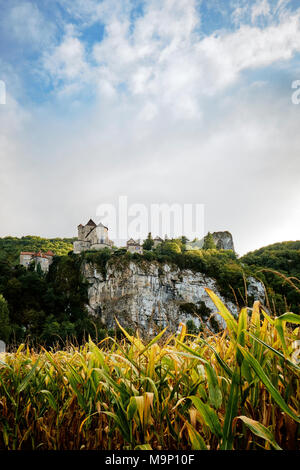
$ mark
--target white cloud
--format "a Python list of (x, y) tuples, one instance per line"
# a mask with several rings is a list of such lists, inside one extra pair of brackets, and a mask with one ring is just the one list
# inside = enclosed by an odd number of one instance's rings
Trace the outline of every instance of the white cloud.
[[(240, 253), (280, 239), (296, 238), (300, 220), (295, 209), (299, 203), (298, 188), (299, 163), (298, 152), (300, 142), (298, 128), (299, 108), (290, 104), (290, 88), (283, 97), (259, 78), (245, 85), (238, 81), (243, 71), (267, 66), (283, 60), (288, 61), (300, 48), (299, 11), (288, 13), (279, 5), (282, 15), (274, 22), (268, 17), (268, 26), (260, 28), (252, 24), (242, 24), (234, 31), (220, 31), (207, 37), (201, 35), (200, 20), (193, 1), (148, 1), (141, 16), (132, 23), (130, 19), (130, 2), (117, 0), (99, 2), (78, 0), (71, 2), (64, 0), (74, 15), (88, 25), (96, 21), (105, 22), (105, 38), (90, 51), (78, 26), (67, 25), (64, 36), (59, 44), (52, 42), (43, 53), (43, 69), (55, 84), (57, 93), (72, 98), (59, 104), (59, 100), (35, 107), (29, 116), (14, 101), (0, 109), (1, 201), (1, 235), (34, 233), (43, 236), (74, 236), (77, 224), (94, 215), (99, 203), (115, 201), (120, 194), (127, 194), (132, 202), (205, 203), (207, 230), (231, 230)], [(80, 98), (84, 88), (95, 91), (94, 103), (90, 107)], [(235, 83), (228, 93), (225, 88)]]
[(251, 19), (253, 23), (254, 23), (257, 18), (263, 16), (265, 17), (270, 15), (271, 8), (269, 3), (268, 0), (257, 0), (257, 2), (252, 6), (251, 11)]
[[(201, 62), (205, 64), (206, 76), (217, 90), (236, 81), (242, 71), (247, 69), (256, 68), (267, 66), (280, 60), (286, 60), (291, 58), (295, 53), (300, 51), (300, 15), (299, 14), (292, 16), (285, 22), (277, 26), (270, 26), (262, 30), (256, 27), (242, 26), (238, 31), (221, 36), (211, 36), (204, 39), (198, 44), (197, 49), (201, 58)], [(211, 86), (207, 89), (211, 90)]]
[[(5, 181), (1, 181), (1, 226), (1, 235), (30, 233), (45, 236), (74, 236), (77, 224), (95, 215), (99, 203), (116, 201), (120, 194), (128, 195), (129, 202), (158, 203), (205, 203), (206, 231), (229, 229), (233, 233), (238, 252), (242, 253), (274, 241), (296, 238), (299, 228), (299, 218), (294, 218), (299, 201), (298, 191), (299, 159), (298, 107), (283, 102), (274, 94), (266, 94), (265, 87), (242, 89), (234, 95), (213, 102), (214, 111), (204, 110), (205, 119), (195, 118), (187, 123), (172, 119), (166, 109), (159, 113), (152, 103), (144, 103), (142, 119), (134, 105), (106, 102), (98, 109), (86, 110), (72, 120), (63, 120), (55, 111), (47, 108), (27, 120), (15, 120), (22, 110), (17, 107), (6, 131), (6, 146), (2, 148), (1, 155), (7, 156), (4, 168)], [(34, 129), (34, 136), (28, 139), (29, 129)]]
[(54, 24), (50, 22), (48, 22), (36, 5), (28, 1), (24, 1), (19, 4), (14, 4), (10, 9), (5, 19), (4, 26), (6, 33), (11, 36), (20, 44), (33, 49), (39, 49), (50, 44), (54, 37), (56, 28)]
[(85, 51), (84, 46), (77, 36), (76, 36), (71, 24), (66, 29), (66, 33), (63, 38), (61, 43), (57, 46), (49, 53), (45, 53), (43, 61), (44, 69), (56, 80), (62, 80), (67, 83), (77, 81), (80, 83), (82, 79), (87, 80), (89, 73), (89, 68), (85, 60)]
[(0, 218), (4, 227), (7, 222), (12, 225), (12, 230), (18, 230), (22, 225), (26, 218), (26, 213), (20, 209), (26, 209), (26, 206), (30, 207), (32, 194), (28, 194), (27, 184), (30, 184), (32, 173), (30, 164), (28, 168), (25, 161), (26, 155), (24, 129), (30, 120), (30, 114), (22, 109), (7, 90), (6, 101), (6, 105), (0, 105), (0, 165), (1, 169), (0, 174)]
[[(282, 15), (279, 21), (269, 23), (265, 28), (244, 24), (234, 31), (224, 31), (204, 37), (199, 35), (200, 19), (195, 0), (167, 0), (163, 1), (152, 0), (145, 3), (143, 15), (137, 17), (133, 24), (130, 20), (130, 2), (108, 1), (104, 0), (94, 12), (97, 18), (105, 23), (105, 37), (95, 44), (91, 56), (87, 53), (83, 39), (71, 33), (66, 34), (61, 43), (45, 58), (44, 65), (54, 80), (58, 80), (58, 86), (70, 92), (79, 90), (85, 85), (99, 91), (100, 96), (116, 98), (117, 95), (127, 95), (129, 100), (142, 98), (156, 108), (167, 107), (177, 116), (189, 118), (201, 114), (201, 99), (206, 96), (212, 96), (238, 80), (242, 71), (267, 66), (281, 60), (287, 60), (300, 50), (300, 11)], [(270, 14), (270, 6), (266, 0), (259, 0), (251, 7), (252, 21)], [(87, 3), (86, 9), (92, 8), (92, 3)], [(82, 6), (81, 2), (77, 2), (74, 6)]]

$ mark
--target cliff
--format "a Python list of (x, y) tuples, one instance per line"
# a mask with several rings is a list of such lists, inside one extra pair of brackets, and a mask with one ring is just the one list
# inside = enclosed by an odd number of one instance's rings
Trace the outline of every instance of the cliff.
[[(221, 231), (217, 232), (214, 232), (211, 234), (212, 236), (217, 249), (222, 250), (230, 250), (235, 251), (234, 248), (234, 244), (232, 234), (228, 231)], [(205, 236), (203, 239), (197, 240), (193, 242), (188, 242), (187, 245), (188, 249), (202, 249), (204, 244), (204, 242)]]
[(230, 232), (226, 231), (222, 231), (220, 232), (216, 232), (212, 233), (212, 236), (216, 245), (217, 249), (232, 250), (234, 251), (234, 247), (233, 238)]
[[(236, 315), (238, 311), (237, 306), (231, 301), (226, 300), (220, 293), (216, 280), (202, 273), (189, 270), (182, 270), (171, 264), (160, 264), (155, 261), (143, 261), (143, 263), (131, 260), (125, 265), (121, 264), (116, 260), (110, 260), (106, 265), (104, 271), (91, 262), (84, 262), (82, 267), (84, 276), (87, 280), (89, 285), (88, 292), (89, 301), (88, 310), (100, 319), (107, 328), (112, 328), (115, 324), (114, 320), (115, 316), (122, 325), (134, 330), (138, 327), (142, 333), (151, 335), (168, 325), (171, 331), (176, 331), (180, 322), (193, 321), (195, 327), (200, 328), (206, 324), (213, 330), (223, 326), (223, 319), (218, 315), (211, 315), (217, 310), (206, 292), (205, 287), (212, 289), (228, 307), (232, 313)], [(248, 293), (255, 299), (264, 301), (264, 290), (263, 285), (253, 278), (248, 278)]]

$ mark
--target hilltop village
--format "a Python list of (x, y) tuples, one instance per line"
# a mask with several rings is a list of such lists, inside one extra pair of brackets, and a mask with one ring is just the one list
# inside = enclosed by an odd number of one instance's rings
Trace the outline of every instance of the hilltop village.
[[(100, 222), (98, 225), (91, 219), (85, 225), (79, 224), (77, 228), (78, 232), (77, 238), (73, 243), (73, 254), (79, 254), (86, 251), (98, 251), (106, 248), (113, 249), (114, 245), (108, 234), (108, 228)], [(20, 254), (20, 264), (27, 268), (33, 264), (36, 270), (41, 269), (43, 273), (48, 271), (51, 264), (52, 264), (55, 253), (51, 251), (43, 252), (22, 251)], [(234, 250), (234, 248), (231, 234), (228, 232), (215, 232), (211, 234), (213, 241), (218, 249)], [(145, 241), (130, 239), (126, 243), (126, 250), (131, 253), (143, 254), (144, 246)], [(164, 240), (158, 236), (151, 240), (151, 248), (154, 249), (164, 241), (168, 240), (167, 234)], [(204, 242), (204, 239), (189, 243), (191, 249), (198, 249), (202, 247)]]
[[(76, 254), (89, 250), (100, 250), (104, 248), (112, 248), (113, 242), (109, 239), (108, 232), (108, 228), (100, 222), (97, 226), (91, 218), (84, 227), (81, 223), (78, 227), (78, 240), (73, 243), (74, 248), (73, 252)], [(135, 240), (131, 237), (127, 242), (126, 247), (128, 252), (143, 254), (143, 243), (139, 240)], [(156, 248), (159, 244), (163, 242), (163, 239), (158, 236), (153, 240), (153, 248)], [(167, 236), (164, 238), (167, 239)]]
[[(73, 245), (73, 252), (76, 254), (89, 250), (100, 250), (104, 248), (112, 248), (113, 244), (108, 235), (108, 228), (101, 223), (97, 225), (91, 218), (84, 227), (81, 223), (78, 227), (78, 238)], [(226, 249), (234, 250), (234, 248), (231, 234), (228, 232), (215, 232), (211, 234), (213, 241), (218, 249)], [(126, 247), (128, 252), (143, 254), (143, 242), (130, 238), (127, 242)], [(153, 240), (152, 248), (155, 248), (164, 241), (161, 237), (157, 236)], [(201, 248), (204, 242), (204, 239), (197, 241), (195, 248)], [(164, 240), (168, 240), (167, 234)]]
[[(74, 242), (73, 247), (74, 245), (73, 253), (78, 254), (84, 251), (93, 250), (100, 250), (106, 248), (113, 248), (113, 241), (109, 239), (108, 232), (108, 228), (101, 223), (101, 222), (97, 225), (91, 218), (84, 227), (81, 223), (78, 227), (78, 239)], [(143, 248), (141, 240), (135, 240), (131, 238), (127, 242), (126, 246), (128, 251), (132, 253), (143, 253)], [(163, 241), (160, 237), (156, 237), (154, 240), (155, 247), (156, 246)]]

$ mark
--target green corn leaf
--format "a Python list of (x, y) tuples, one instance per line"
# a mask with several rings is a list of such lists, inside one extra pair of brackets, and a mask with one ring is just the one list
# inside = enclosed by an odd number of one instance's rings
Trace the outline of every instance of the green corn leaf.
[(275, 319), (275, 327), (277, 331), (281, 341), (285, 354), (288, 355), (288, 349), (286, 344), (284, 330), (286, 321), (287, 322), (295, 324), (300, 324), (300, 315), (299, 315), (292, 313), (288, 312)]
[(199, 397), (193, 396), (186, 397), (191, 400), (193, 404), (199, 412), (201, 415), (205, 423), (209, 428), (213, 434), (214, 434), (218, 437), (222, 437), (222, 431), (220, 423), (217, 415), (213, 409), (206, 404), (202, 402), (202, 401)]
[[(204, 364), (208, 364), (208, 361), (205, 359), (196, 351), (188, 346), (177, 339), (176, 338), (176, 343), (177, 343), (184, 349), (189, 352), (191, 356), (189, 357), (197, 359)], [(178, 352), (177, 354), (179, 354)]]
[(154, 394), (156, 401), (159, 402), (159, 400), (158, 391), (156, 386), (153, 380), (149, 377), (145, 377), (144, 379), (141, 379), (141, 383), (149, 382), (148, 383), (150, 384)]
[(208, 450), (206, 445), (202, 437), (191, 424), (187, 422), (186, 424), (188, 432), (189, 437), (191, 442), (191, 449), (194, 450)]
[(217, 360), (220, 365), (225, 371), (229, 376), (231, 378), (233, 374), (233, 373), (229, 366), (227, 365), (216, 351), (214, 347), (212, 346), (206, 341), (202, 338), (200, 338), (200, 341), (207, 345), (214, 353), (215, 356)]
[(274, 400), (284, 412), (285, 412), (296, 421), (300, 423), (300, 418), (292, 411), (281, 396), (277, 389), (275, 388), (270, 380), (265, 373), (261, 366), (255, 358), (245, 349), (239, 345), (238, 345), (244, 357), (259, 377), (271, 395)]
[(138, 445), (133, 449), (136, 450), (152, 450), (152, 448), (150, 444), (140, 444), (142, 445)]
[(206, 291), (216, 306), (218, 310), (219, 313), (225, 321), (229, 332), (230, 337), (235, 340), (236, 339), (237, 329), (237, 322), (236, 320), (223, 303), (210, 288), (205, 288)]
[(19, 393), (24, 390), (30, 381), (35, 372), (39, 362), (39, 357), (38, 359), (34, 365), (18, 387), (17, 390), (18, 394)]
[(300, 315), (294, 313), (288, 312), (286, 313), (285, 313), (279, 317), (276, 318), (275, 322), (276, 324), (276, 321), (293, 323), (296, 324), (300, 324)]
[(144, 354), (147, 350), (161, 338), (166, 331), (167, 329), (167, 327), (161, 331), (157, 336), (150, 341), (147, 345), (139, 354), (140, 355)]
[(190, 353), (190, 357), (201, 361), (204, 365), (206, 371), (206, 375), (208, 383), (209, 393), (209, 398), (211, 403), (214, 407), (218, 409), (222, 402), (222, 393), (218, 383), (218, 379), (214, 370), (206, 359), (202, 358), (201, 355), (189, 347), (185, 344), (178, 340), (176, 340), (178, 344)]
[(294, 368), (299, 371), (300, 371), (300, 367), (296, 364), (291, 361), (282, 354), (282, 353), (266, 343), (262, 340), (251, 333), (249, 332), (246, 333), (254, 339), (254, 340), (270, 350), (272, 352), (278, 356), (286, 362), (290, 366)]
[(248, 361), (242, 360), (241, 365), (241, 373), (243, 378), (245, 378), (248, 383), (248, 384), (252, 383), (253, 379), (251, 371), (252, 373), (252, 371), (247, 362)]
[[(243, 308), (240, 313), (239, 316), (238, 324), (237, 337), (237, 343), (244, 347), (245, 343), (245, 331), (247, 328), (247, 308)], [(241, 366), (243, 358), (238, 348), (237, 351), (236, 356), (238, 364)]]
[(104, 414), (105, 414), (113, 419), (121, 432), (121, 433), (125, 439), (129, 442), (130, 440), (130, 433), (128, 427), (129, 426), (124, 425), (124, 422), (118, 417), (116, 413), (104, 411), (101, 412)]
[(209, 396), (209, 400), (212, 406), (213, 405), (217, 410), (221, 406), (222, 400), (222, 393), (218, 383), (218, 381), (216, 373), (210, 364), (205, 364), (206, 375), (208, 383)]
[(129, 421), (132, 420), (137, 411), (137, 400), (136, 402), (135, 397), (131, 397), (129, 403), (127, 407), (127, 418)]
[(273, 435), (270, 431), (270, 430), (257, 421), (256, 421), (245, 416), (240, 416), (236, 418), (242, 420), (251, 431), (252, 432), (259, 437), (264, 439), (271, 444), (274, 449), (278, 450), (282, 450), (282, 449), (277, 443)]
[(233, 420), (237, 414), (239, 394), (240, 373), (240, 369), (237, 367), (234, 372), (232, 379), (229, 397), (226, 407), (226, 411), (223, 428), (223, 437), (221, 446), (221, 450), (232, 450), (233, 442), (233, 437), (234, 439), (232, 428)]
[(45, 394), (47, 398), (50, 405), (57, 413), (58, 411), (58, 406), (56, 401), (52, 393), (48, 390), (41, 390), (40, 393)]

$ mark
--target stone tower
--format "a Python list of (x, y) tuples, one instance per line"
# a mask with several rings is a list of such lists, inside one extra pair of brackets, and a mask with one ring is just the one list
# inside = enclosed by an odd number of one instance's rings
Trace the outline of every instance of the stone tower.
[(84, 227), (81, 223), (78, 227), (78, 240), (73, 243), (73, 252), (76, 254), (89, 250), (100, 250), (106, 247), (110, 248), (113, 244), (111, 240), (109, 240), (108, 233), (108, 228), (104, 226), (101, 222), (97, 225), (91, 218)]

